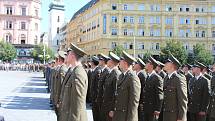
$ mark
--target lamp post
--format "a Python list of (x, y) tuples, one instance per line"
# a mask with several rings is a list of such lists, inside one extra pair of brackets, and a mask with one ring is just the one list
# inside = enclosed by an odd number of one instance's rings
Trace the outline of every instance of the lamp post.
[(43, 64), (45, 65), (46, 63), (46, 59), (45, 61), (46, 57), (46, 51), (44, 41), (43, 43), (43, 48), (44, 46), (43, 50), (43, 54), (44, 60)]

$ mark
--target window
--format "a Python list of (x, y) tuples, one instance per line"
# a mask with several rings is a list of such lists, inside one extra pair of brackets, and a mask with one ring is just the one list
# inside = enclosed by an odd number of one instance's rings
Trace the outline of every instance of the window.
[(138, 10), (143, 11), (145, 10), (145, 8), (144, 4), (140, 4), (138, 8)]
[(185, 30), (181, 29), (180, 31), (179, 29), (179, 37), (190, 37), (191, 35), (191, 30), (189, 29)]
[(212, 31), (212, 37), (215, 38), (215, 31)]
[(12, 6), (8, 6), (7, 8), (6, 6), (6, 14), (8, 15), (12, 15), (13, 13), (13, 11)]
[(38, 25), (39, 24), (35, 23), (35, 31), (38, 31)]
[(117, 46), (116, 42), (112, 42), (111, 45), (111, 49), (113, 49)]
[(35, 34), (34, 44), (36, 45), (38, 40), (37, 34), (36, 36)]
[(128, 34), (128, 30), (126, 29), (124, 29), (124, 35), (127, 36)]
[(117, 29), (116, 28), (112, 28), (111, 31), (111, 35), (117, 35)]
[(59, 27), (57, 27), (57, 34), (59, 34)]
[(215, 44), (212, 44), (212, 51), (215, 51)]
[(112, 21), (113, 23), (117, 23), (117, 17), (116, 16), (112, 16)]
[(143, 44), (142, 42), (138, 44), (138, 49), (143, 50), (145, 49), (144, 42)]
[(214, 12), (215, 14), (215, 6), (212, 6), (212, 8), (211, 12)]
[(145, 34), (143, 29), (138, 29), (138, 36), (144, 36), (144, 34)]
[(128, 45), (125, 41), (124, 45), (124, 49), (128, 49)]
[(112, 10), (117, 10), (117, 5), (116, 4), (112, 4)]
[(150, 7), (151, 11), (160, 11), (160, 5), (151, 5)]
[(194, 32), (196, 33), (196, 37), (200, 37), (200, 32), (198, 31)]
[(38, 17), (38, 10), (35, 10), (35, 16)]
[(152, 37), (156, 37), (160, 36), (160, 29), (151, 29), (150, 32), (150, 36)]
[(166, 18), (166, 24), (171, 25), (173, 24), (173, 18)]
[(144, 16), (140, 16), (142, 17), (139, 17), (139, 24), (143, 24), (144, 22)]
[(160, 50), (160, 48), (159, 43), (156, 43), (156, 50)]
[(124, 10), (128, 10), (128, 5), (126, 3), (124, 6)]
[(197, 38), (202, 38), (206, 37), (206, 32), (201, 30), (199, 32), (199, 30), (195, 32)]
[(186, 12), (189, 12), (190, 10), (190, 8), (186, 8)]
[(25, 22), (21, 22), (21, 29), (24, 30), (26, 29), (26, 23)]
[(128, 17), (126, 17), (128, 16), (124, 17), (124, 23), (127, 23), (128, 21)]
[(57, 40), (56, 43), (56, 45), (59, 45), (59, 40)]
[(166, 29), (166, 37), (172, 37), (173, 35), (173, 30), (171, 29)]
[(26, 7), (22, 7), (21, 10), (21, 14), (22, 16), (26, 16)]
[(167, 12), (171, 12), (172, 10), (172, 6), (170, 5), (166, 5), (166, 10)]
[(6, 29), (12, 29), (13, 28), (12, 21), (6, 21)]
[(26, 42), (26, 37), (23, 33), (21, 36), (21, 44), (25, 44)]
[(182, 5), (179, 9), (180, 12), (189, 12), (190, 11), (190, 7), (187, 6), (189, 5)]
[(128, 29), (128, 35), (130, 36), (134, 36), (134, 30), (132, 29)]
[(132, 42), (129, 46), (129, 49), (133, 49), (133, 44)]
[(57, 21), (58, 22), (60, 22), (60, 16), (58, 16)]
[(207, 24), (207, 19), (205, 18), (198, 18), (195, 20), (195, 24)]
[(212, 24), (215, 25), (215, 17), (212, 17)]
[(150, 24), (160, 24), (161, 19), (160, 18), (159, 16), (152, 16), (154, 17), (150, 17)]
[(198, 8), (196, 8), (196, 12), (200, 12), (200, 9)]
[(180, 18), (179, 22), (181, 23), (179, 24), (190, 24), (190, 18)]
[(205, 38), (206, 36), (206, 32), (204, 31), (202, 31), (202, 37)]
[(12, 38), (11, 34), (6, 34), (5, 37), (5, 42), (12, 43)]
[(130, 23), (134, 24), (134, 17), (130, 17)]

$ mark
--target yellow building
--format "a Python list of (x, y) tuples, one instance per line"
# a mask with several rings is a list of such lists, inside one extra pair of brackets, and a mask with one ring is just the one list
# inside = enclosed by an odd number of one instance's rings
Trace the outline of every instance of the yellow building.
[[(106, 54), (118, 45), (120, 45), (127, 49), (130, 54), (133, 54), (133, 50), (135, 50), (135, 55), (143, 56), (148, 51), (154, 54), (160, 54), (160, 47), (164, 46), (166, 40), (177, 40), (183, 42), (184, 46), (188, 52), (192, 52), (193, 46), (198, 43), (202, 44), (215, 55), (215, 0), (93, 0), (80, 9), (72, 18), (68, 25), (67, 32), (67, 45), (71, 42), (76, 43), (80, 47), (87, 51), (91, 55), (97, 54), (102, 52)], [(135, 42), (135, 49), (134, 45)]]

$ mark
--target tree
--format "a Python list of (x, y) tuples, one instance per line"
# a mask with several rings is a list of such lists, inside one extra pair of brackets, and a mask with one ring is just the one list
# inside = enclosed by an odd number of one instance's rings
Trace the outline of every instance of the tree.
[(182, 64), (185, 64), (187, 61), (187, 55), (186, 51), (181, 42), (177, 41), (169, 41), (165, 44), (167, 45), (163, 48), (161, 48), (161, 54), (160, 56), (162, 61), (164, 61), (168, 58), (170, 54), (174, 55)]
[(207, 50), (205, 49), (204, 45), (198, 44), (196, 44), (193, 49), (193, 53), (190, 53), (189, 56), (189, 63), (193, 64), (194, 62), (193, 60), (201, 62), (207, 65), (211, 65), (213, 62), (214, 58), (213, 58), (211, 53)]
[[(42, 62), (44, 61), (44, 45), (42, 44), (37, 45), (33, 50), (32, 49), (31, 56), (36, 60)], [(55, 56), (54, 55), (54, 54), (52, 50), (45, 45), (45, 56), (46, 54), (45, 60), (47, 61)]]
[(119, 45), (117, 46), (113, 49), (113, 53), (114, 53), (118, 56), (120, 57), (122, 54), (122, 53), (125, 49), (124, 50), (123, 46)]
[(145, 63), (151, 55), (152, 57), (152, 55), (148, 50), (144, 55), (142, 59)]
[(6, 61), (10, 61), (15, 59), (17, 55), (16, 49), (12, 44), (2, 41), (0, 41), (0, 60)]

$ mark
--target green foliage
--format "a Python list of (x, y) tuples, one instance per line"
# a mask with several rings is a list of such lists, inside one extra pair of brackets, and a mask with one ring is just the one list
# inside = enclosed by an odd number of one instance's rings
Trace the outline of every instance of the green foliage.
[(148, 50), (144, 55), (142, 59), (145, 63), (151, 55), (152, 57), (152, 55)]
[(118, 56), (120, 57), (122, 54), (122, 53), (125, 49), (124, 50), (123, 46), (119, 45), (117, 46), (113, 49), (113, 53), (114, 53)]
[(8, 43), (5, 42), (0, 40), (0, 60), (6, 61), (10, 61), (15, 59), (17, 54), (16, 49), (12, 44)]
[[(44, 55), (43, 57), (44, 53), (44, 45), (42, 44), (37, 45), (33, 50), (32, 49), (31, 56), (36, 60), (42, 62), (44, 61)], [(52, 50), (46, 46), (45, 47), (45, 56), (46, 54), (45, 60), (47, 61), (54, 57), (54, 54)]]
[(201, 62), (207, 65), (211, 65), (212, 64), (214, 59), (211, 53), (209, 52), (211, 51), (206, 50), (204, 46), (205, 45), (197, 44), (196, 44), (193, 49), (193, 54), (189, 54), (188, 62), (192, 64), (195, 62), (193, 60)]
[(187, 55), (186, 51), (181, 42), (177, 41), (169, 41), (165, 44), (167, 45), (163, 48), (161, 48), (161, 54), (160, 56), (162, 61), (163, 61), (168, 58), (170, 54), (174, 55), (182, 64), (185, 64), (187, 61)]

